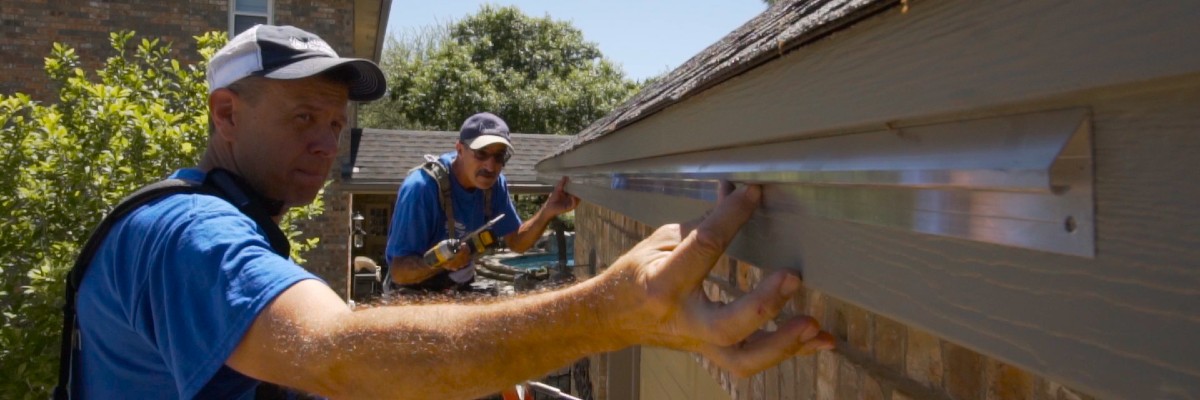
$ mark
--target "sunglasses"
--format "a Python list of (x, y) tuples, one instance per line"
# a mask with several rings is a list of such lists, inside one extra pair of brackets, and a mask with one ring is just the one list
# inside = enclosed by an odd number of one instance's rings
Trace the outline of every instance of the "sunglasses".
[(479, 161), (484, 161), (490, 158), (500, 165), (504, 165), (508, 162), (512, 155), (512, 153), (506, 150), (494, 154), (481, 150), (470, 149), (473, 153), (474, 158)]

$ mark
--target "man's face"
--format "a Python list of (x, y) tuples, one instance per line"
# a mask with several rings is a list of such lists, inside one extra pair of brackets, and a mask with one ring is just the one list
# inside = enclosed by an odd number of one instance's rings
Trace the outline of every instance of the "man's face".
[(504, 166), (505, 153), (510, 150), (502, 143), (495, 143), (478, 150), (473, 150), (460, 141), (456, 146), (458, 153), (457, 157), (466, 168), (473, 186), (480, 189), (489, 189), (495, 185)]
[(267, 80), (266, 84), (257, 86), (262, 92), (249, 99), (244, 95), (235, 100), (232, 152), (237, 171), (265, 196), (283, 201), (288, 207), (306, 205), (312, 201), (324, 184), (337, 152), (339, 135), (347, 123), (348, 88), (343, 84), (319, 76), (294, 80)]

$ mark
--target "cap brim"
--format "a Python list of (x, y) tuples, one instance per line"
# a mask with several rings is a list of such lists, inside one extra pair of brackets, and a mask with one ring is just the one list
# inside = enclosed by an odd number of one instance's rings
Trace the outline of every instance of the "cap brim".
[(515, 151), (515, 147), (506, 139), (500, 136), (492, 135), (481, 135), (472, 141), (468, 146), (474, 150), (480, 150), (490, 145), (498, 143), (503, 144), (510, 149)]
[(380, 99), (386, 92), (386, 80), (382, 71), (375, 63), (365, 59), (349, 58), (316, 57), (294, 62), (270, 71), (266, 71), (262, 76), (273, 79), (300, 79), (316, 75), (337, 68), (345, 68), (352, 73), (349, 82), (349, 99), (355, 101), (370, 101)]

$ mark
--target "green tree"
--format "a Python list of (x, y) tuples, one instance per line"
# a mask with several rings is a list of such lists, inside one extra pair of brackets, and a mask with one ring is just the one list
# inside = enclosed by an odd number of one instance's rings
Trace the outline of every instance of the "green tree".
[[(173, 169), (196, 164), (208, 139), (206, 64), (184, 65), (169, 57), (171, 46), (143, 38), (129, 51), (134, 32), (116, 32), (109, 37), (115, 53), (92, 78), (85, 73), (74, 50), (57, 43), (45, 63), (45, 71), (58, 87), (58, 101), (44, 106), (24, 94), (0, 95), (0, 166), (0, 221), (6, 229), (0, 229), (0, 315), (4, 322), (0, 332), (0, 398), (47, 398), (56, 380), (65, 276), (83, 243), (106, 212), (125, 195), (170, 173)], [(196, 38), (203, 59), (208, 59), (226, 40), (225, 33), (210, 33)], [(294, 211), (288, 221), (313, 216), (320, 205)], [(296, 256), (316, 244), (306, 240), (293, 247)], [(288, 237), (298, 237), (293, 228)]]
[(581, 32), (569, 23), (527, 16), (515, 7), (494, 7), (485, 5), (477, 13), (459, 21), (437, 26), (390, 41), (381, 63), (390, 81), (390, 98), (364, 107), (361, 118), (364, 126), (399, 129), (457, 130), (466, 117), (479, 111), (490, 111), (502, 116), (514, 132), (561, 134), (577, 133), (638, 90), (639, 84), (626, 78), (621, 70), (603, 56), (595, 44), (585, 41)]

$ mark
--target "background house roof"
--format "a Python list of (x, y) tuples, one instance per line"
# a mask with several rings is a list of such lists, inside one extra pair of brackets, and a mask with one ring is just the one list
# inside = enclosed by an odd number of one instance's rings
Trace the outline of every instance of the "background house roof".
[[(439, 155), (453, 150), (459, 132), (439, 131), (415, 131), (364, 129), (355, 160), (348, 177), (342, 182), (348, 191), (394, 193), (410, 169), (420, 164), (425, 154)], [(510, 190), (514, 193), (548, 192), (552, 186), (537, 182), (534, 167), (536, 162), (570, 139), (569, 136), (515, 133), (510, 136), (517, 151), (503, 171), (509, 182)]]

